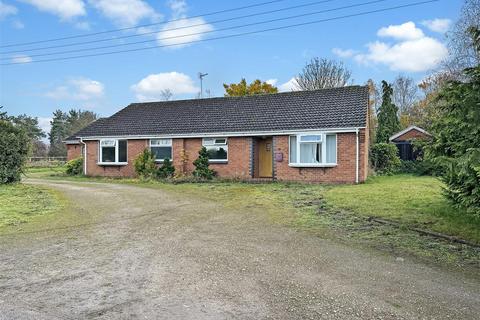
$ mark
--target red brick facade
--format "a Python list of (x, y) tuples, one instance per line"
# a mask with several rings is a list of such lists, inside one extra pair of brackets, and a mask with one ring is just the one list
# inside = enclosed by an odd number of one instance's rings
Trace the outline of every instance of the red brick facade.
[(428, 139), (430, 136), (414, 128), (406, 132), (400, 136), (396, 137), (393, 141), (394, 142), (409, 141), (417, 139)]
[[(273, 136), (273, 156), (275, 160), (273, 166), (274, 178), (281, 181), (295, 181), (333, 183), (356, 183), (356, 133), (337, 133), (337, 166), (326, 168), (301, 168), (289, 166), (289, 136)], [(250, 137), (229, 137), (228, 142), (228, 163), (213, 163), (209, 166), (216, 171), (219, 177), (244, 179), (248, 180), (252, 178), (257, 169), (258, 161), (256, 161), (254, 138)], [(126, 177), (134, 177), (135, 173), (133, 164), (134, 160), (149, 144), (149, 140), (128, 140), (127, 149), (128, 164), (119, 166), (107, 165), (98, 165), (99, 150), (98, 141), (87, 141), (87, 174), (91, 176)], [(202, 138), (189, 138), (185, 139), (172, 139), (173, 164), (177, 173), (188, 175), (194, 170), (193, 162), (197, 157), (202, 144)], [(359, 133), (359, 183), (366, 180), (368, 169), (368, 134), (363, 128)], [(77, 157), (74, 148), (69, 153), (69, 157)], [(76, 149), (81, 149), (80, 144)]]
[(70, 160), (82, 157), (82, 145), (80, 144), (68, 144), (66, 145), (67, 151), (67, 160)]

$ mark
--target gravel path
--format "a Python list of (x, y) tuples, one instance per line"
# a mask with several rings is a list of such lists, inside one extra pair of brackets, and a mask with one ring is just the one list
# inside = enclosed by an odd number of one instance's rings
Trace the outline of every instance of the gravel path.
[(353, 248), (270, 223), (259, 208), (249, 208), (242, 212), (228, 212), (221, 204), (164, 191), (117, 184), (56, 182), (31, 179), (30, 183), (46, 185), (62, 191), (74, 204), (70, 214), (85, 222), (73, 227), (5, 236), (0, 236), (0, 319), (476, 319), (480, 313), (480, 281), (465, 275), (443, 271), (405, 259), (404, 261), (370, 251)]

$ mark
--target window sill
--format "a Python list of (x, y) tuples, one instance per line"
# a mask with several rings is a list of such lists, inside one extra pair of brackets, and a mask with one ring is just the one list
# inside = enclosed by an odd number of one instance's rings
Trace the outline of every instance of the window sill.
[(97, 165), (102, 166), (125, 166), (129, 164), (127, 162), (123, 163), (123, 162), (121, 163), (109, 162), (97, 162)]
[(228, 160), (209, 160), (209, 164), (228, 164)]
[(294, 163), (290, 163), (289, 166), (291, 167), (308, 168), (328, 168), (335, 167), (338, 165), (336, 164), (310, 164)]

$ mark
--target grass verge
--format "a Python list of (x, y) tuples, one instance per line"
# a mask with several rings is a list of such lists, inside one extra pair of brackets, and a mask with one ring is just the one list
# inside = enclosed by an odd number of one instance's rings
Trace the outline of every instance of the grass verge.
[(18, 184), (0, 185), (0, 230), (10, 226), (17, 226), (34, 220), (41, 216), (45, 216), (53, 214), (61, 210), (64, 205), (62, 198), (59, 194), (52, 190), (37, 186)]

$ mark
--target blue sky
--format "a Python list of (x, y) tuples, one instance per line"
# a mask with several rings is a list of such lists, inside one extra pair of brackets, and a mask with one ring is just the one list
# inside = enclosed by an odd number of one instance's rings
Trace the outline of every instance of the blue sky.
[[(132, 102), (159, 99), (161, 90), (169, 88), (177, 99), (195, 97), (199, 90), (198, 71), (208, 72), (203, 85), (215, 96), (223, 95), (223, 83), (238, 82), (243, 76), (249, 81), (256, 79), (269, 80), (284, 90), (291, 90), (291, 80), (313, 56), (333, 58), (344, 62), (352, 71), (355, 84), (363, 84), (370, 78), (377, 80), (392, 80), (399, 74), (408, 75), (419, 81), (447, 55), (444, 34), (457, 18), (462, 4), (460, 0), (444, 0), (424, 5), (299, 27), (234, 38), (203, 42), (180, 46), (63, 61), (34, 63), (39, 60), (58, 56), (30, 57), (32, 55), (84, 48), (91, 46), (121, 44), (129, 41), (152, 40), (147, 44), (94, 51), (98, 52), (190, 41), (323, 19), (415, 2), (420, 0), (393, 0), (266, 24), (225, 31), (214, 31), (227, 27), (330, 9), (367, 2), (367, 0), (327, 1), (306, 7), (222, 23), (212, 21), (321, 1), (307, 0), (286, 0), (258, 7), (120, 32), (92, 37), (37, 44), (20, 47), (2, 47), (1, 52), (26, 49), (150, 32), (150, 35), (87, 45), (0, 55), (1, 63), (22, 62), (35, 62), (0, 66), (0, 103), (11, 114), (26, 113), (40, 118), (43, 128), (48, 128), (48, 122), (54, 109), (81, 108), (91, 110), (102, 116), (108, 116)], [(118, 0), (0, 0), (0, 46), (135, 26), (141, 24), (156, 23), (264, 2), (268, 0), (227, 1), (199, 0), (174, 1)], [(180, 38), (170, 38), (175, 36), (203, 32), (207, 33)], [(198, 26), (188, 29), (190, 23)]]

